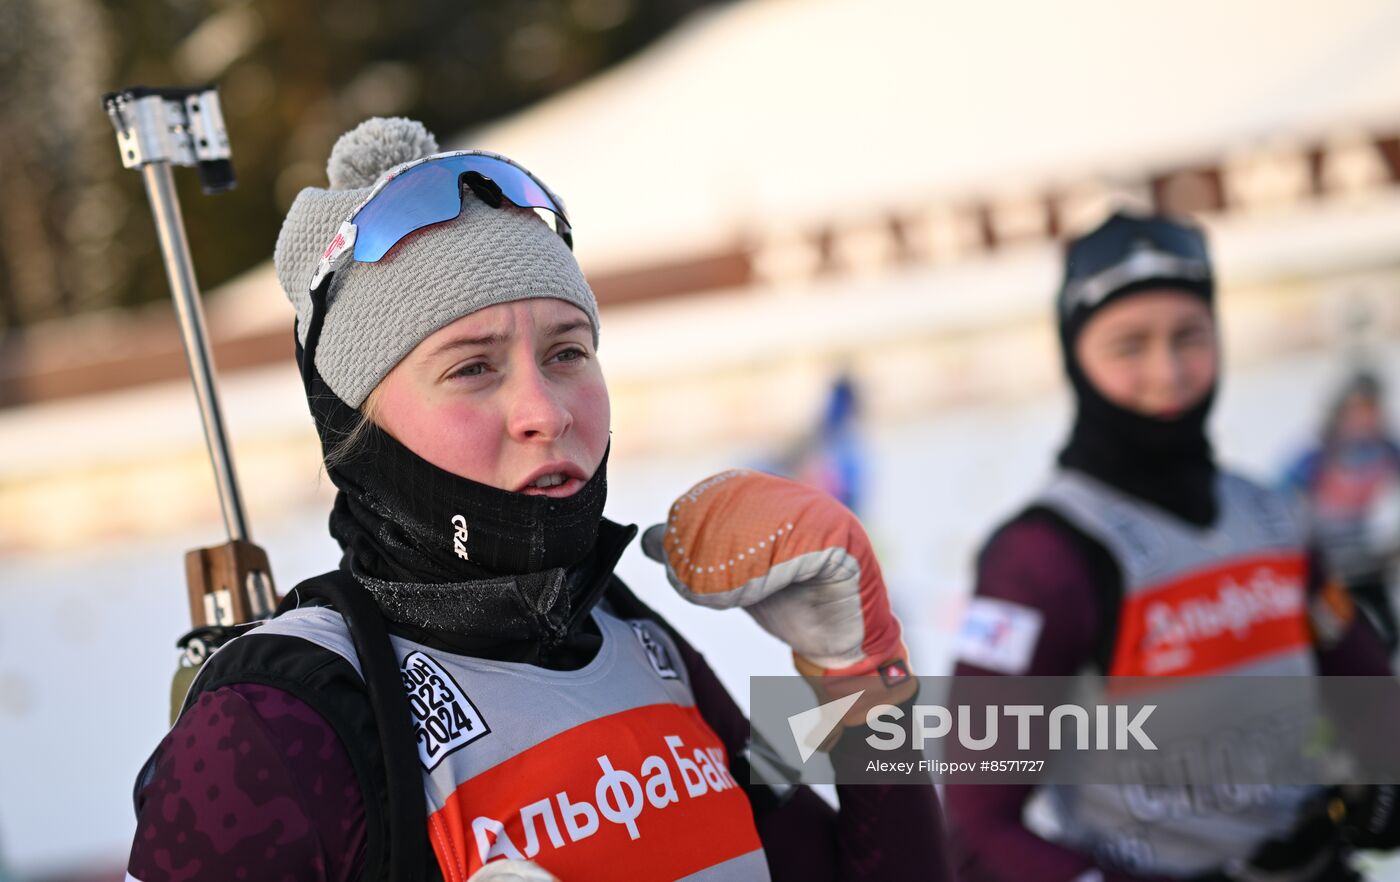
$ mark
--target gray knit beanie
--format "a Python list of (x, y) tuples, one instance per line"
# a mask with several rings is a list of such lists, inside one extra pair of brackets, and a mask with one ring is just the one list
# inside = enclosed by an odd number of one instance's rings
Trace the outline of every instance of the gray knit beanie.
[[(458, 318), (495, 304), (537, 297), (553, 297), (571, 303), (587, 314), (598, 342), (597, 302), (568, 246), (535, 212), (505, 203), (493, 209), (467, 192), (460, 216), (409, 235), (376, 263), (349, 262), (336, 273), (328, 297), (328, 307), (315, 355), (316, 367), (329, 388), (345, 403), (357, 409), (388, 372), (423, 339)], [(281, 228), (273, 257), (279, 282), (296, 309), (298, 338), (304, 345), (311, 316), (310, 283), (322, 255), (340, 228), (387, 169), (438, 152), (436, 140), (419, 122), (401, 118), (371, 118), (340, 137), (327, 164), (329, 189), (307, 187), (297, 196)]]

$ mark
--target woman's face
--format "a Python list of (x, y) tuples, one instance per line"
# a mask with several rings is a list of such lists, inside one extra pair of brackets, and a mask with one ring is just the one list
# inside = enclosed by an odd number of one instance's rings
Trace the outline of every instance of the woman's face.
[(609, 398), (592, 341), (592, 328), (585, 313), (571, 304), (552, 298), (534, 298), (491, 306), (456, 320), (420, 342), (381, 382), (376, 391), (372, 414), (378, 425), (423, 459), (456, 475), (500, 489), (554, 497), (572, 496), (594, 474), (607, 448), (610, 422)]
[(1190, 293), (1169, 288), (1136, 293), (1103, 307), (1089, 319), (1075, 342), (1075, 356), (1086, 377), (1109, 402), (1142, 415), (1165, 420), (1175, 418), (1202, 401), (1215, 383), (1218, 364), (1218, 345), (1213, 315), (1204, 300)]

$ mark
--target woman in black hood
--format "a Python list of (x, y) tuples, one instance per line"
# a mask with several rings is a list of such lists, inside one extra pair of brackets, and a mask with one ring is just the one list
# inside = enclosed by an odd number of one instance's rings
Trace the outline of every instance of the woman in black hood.
[[(1220, 350), (1214, 304), (1214, 276), (1202, 231), (1174, 217), (1115, 213), (1095, 229), (1068, 243), (1056, 315), (1065, 368), (1077, 404), (1073, 428), (1049, 482), (1022, 511), (994, 532), (977, 557), (976, 587), (956, 649), (958, 676), (1202, 676), (1384, 674), (1390, 672), (1379, 641), (1337, 583), (1328, 580), (1281, 495), (1217, 465), (1205, 428), (1219, 379)], [(1191, 782), (1199, 796), (1187, 810), (1146, 820), (1127, 787), (1097, 784), (1121, 779), (1094, 765), (1081, 779), (1094, 786), (950, 786), (947, 793), (955, 869), (965, 882), (1173, 879), (1285, 879), (1307, 882), (1353, 879), (1347, 856), (1353, 847), (1395, 847), (1400, 827), (1387, 815), (1380, 832), (1369, 830), (1377, 801), (1375, 788), (1340, 795), (1307, 788), (1268, 788), (1244, 803), (1210, 795), (1232, 783), (1218, 778)], [(1190, 743), (1204, 743), (1238, 720), (1235, 707), (1223, 706), (1186, 722)]]

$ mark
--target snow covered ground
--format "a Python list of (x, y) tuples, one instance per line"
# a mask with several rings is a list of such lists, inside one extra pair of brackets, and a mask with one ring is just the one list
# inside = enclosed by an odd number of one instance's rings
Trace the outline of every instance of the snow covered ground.
[[(136, 545), (97, 545), (79, 552), (0, 558), (0, 845), (6, 863), (24, 876), (87, 866), (109, 869), (122, 866), (133, 828), (130, 798), (132, 776), (165, 729), (174, 638), (186, 627), (182, 558), (185, 549), (217, 540), (203, 530)], [(1056, 398), (942, 413), (922, 421), (867, 428), (869, 521), (919, 672), (942, 673), (948, 665), (949, 639), (969, 589), (971, 553), (991, 526), (1014, 511), (1043, 477), (1068, 421), (1068, 401)], [(1223, 389), (1214, 433), (1224, 460), (1259, 477), (1271, 478), (1308, 437), (1344, 365), (1336, 355), (1314, 354), (1234, 372)], [(620, 565), (622, 576), (698, 645), (741, 703), (747, 704), (747, 676), (789, 672), (788, 653), (742, 615), (690, 608), (672, 594), (658, 568), (633, 547)], [(644, 525), (662, 518), (671, 499), (690, 484), (721, 467), (754, 462), (768, 451), (725, 448), (696, 456), (618, 460), (611, 467), (610, 517)], [(256, 524), (257, 538), (268, 549), (282, 587), (331, 566), (337, 557), (320, 511), (298, 511)], [(1400, 343), (1382, 350), (1390, 376), (1400, 380)], [(1400, 880), (1400, 864), (1377, 870), (1376, 879)], [(1400, 413), (1399, 381), (1391, 385), (1392, 413)]]

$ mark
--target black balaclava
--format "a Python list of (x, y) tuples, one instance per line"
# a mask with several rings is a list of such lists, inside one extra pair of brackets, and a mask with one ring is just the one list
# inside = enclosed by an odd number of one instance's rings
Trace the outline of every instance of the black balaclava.
[(1061, 465), (1088, 474), (1120, 490), (1159, 507), (1196, 526), (1207, 527), (1216, 519), (1215, 466), (1205, 427), (1215, 396), (1215, 386), (1198, 404), (1176, 418), (1165, 420), (1145, 416), (1115, 405), (1102, 396), (1084, 374), (1075, 354), (1075, 343), (1085, 324), (1099, 308), (1136, 292), (1167, 288), (1195, 294), (1213, 307), (1214, 281), (1204, 239), (1198, 229), (1166, 216), (1136, 216), (1118, 212), (1094, 230), (1067, 243), (1065, 279), (1057, 299), (1058, 324), (1065, 368), (1077, 400), (1077, 413), (1069, 441), (1058, 457)]

